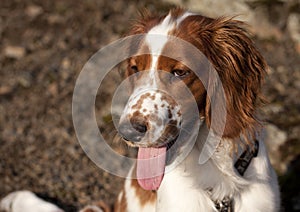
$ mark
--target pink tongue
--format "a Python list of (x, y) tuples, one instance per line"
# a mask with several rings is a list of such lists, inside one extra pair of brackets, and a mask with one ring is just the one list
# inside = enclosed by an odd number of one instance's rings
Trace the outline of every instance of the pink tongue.
[(158, 148), (139, 148), (138, 152), (137, 171), (137, 178), (140, 186), (146, 190), (157, 190), (159, 187), (163, 178), (164, 174), (165, 167), (166, 153), (166, 147), (162, 147)]

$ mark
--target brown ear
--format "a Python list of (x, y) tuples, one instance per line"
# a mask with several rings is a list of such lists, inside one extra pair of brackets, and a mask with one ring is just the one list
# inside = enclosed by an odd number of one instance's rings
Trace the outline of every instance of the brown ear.
[[(237, 138), (240, 134), (253, 129), (257, 123), (255, 115), (256, 108), (261, 99), (260, 94), (261, 85), (265, 74), (266, 64), (263, 58), (247, 35), (245, 30), (241, 26), (242, 22), (230, 19), (225, 19), (223, 18), (214, 20), (201, 17), (197, 34), (198, 43), (200, 43), (200, 50), (203, 52), (213, 65), (220, 79), (225, 92), (226, 104), (226, 122), (223, 137), (232, 138)], [(211, 101), (208, 97), (206, 105), (206, 121), (209, 126), (211, 122)]]

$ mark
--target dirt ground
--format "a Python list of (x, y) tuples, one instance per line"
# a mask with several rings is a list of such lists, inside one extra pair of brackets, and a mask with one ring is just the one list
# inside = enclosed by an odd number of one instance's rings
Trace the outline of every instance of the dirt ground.
[[(118, 0), (114, 1), (82, 0), (78, 1), (68, 0), (61, 1), (57, 0), (1, 0), (0, 5), (0, 198), (13, 191), (17, 190), (28, 189), (57, 204), (67, 211), (75, 211), (84, 205), (91, 203), (100, 199), (109, 204), (113, 203), (122, 183), (122, 179), (101, 170), (85, 155), (76, 138), (72, 121), (72, 95), (76, 79), (87, 60), (98, 50), (102, 47), (117, 39), (127, 31), (131, 20), (137, 15), (137, 8), (146, 7), (152, 10), (166, 11), (171, 5), (146, 1), (131, 0), (127, 1)], [(286, 172), (280, 173), (280, 181), (283, 199), (282, 203), (286, 211), (300, 210), (300, 186), (299, 182), (300, 174), (300, 101), (299, 97), (300, 79), (300, 50), (296, 48), (285, 28), (280, 26), (281, 39), (260, 39), (254, 35), (253, 39), (271, 67), (264, 89), (268, 105), (262, 109), (267, 121), (277, 126), (287, 134), (287, 141), (280, 149), (281, 157), (288, 162), (288, 168)], [(102, 118), (105, 124), (105, 113)]]

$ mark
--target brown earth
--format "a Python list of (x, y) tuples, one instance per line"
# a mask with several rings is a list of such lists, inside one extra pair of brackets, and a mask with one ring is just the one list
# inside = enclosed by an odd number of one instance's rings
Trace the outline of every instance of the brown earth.
[[(76, 138), (72, 121), (72, 94), (76, 79), (83, 66), (92, 55), (102, 47), (117, 39), (127, 31), (131, 20), (136, 17), (137, 9), (145, 6), (153, 10), (166, 11), (170, 5), (135, 0), (125, 1), (120, 0), (108, 1), (87, 0), (83, 1), (63, 0), (41, 0), (1, 0), (0, 5), (0, 137), (0, 198), (13, 191), (24, 189), (31, 190), (59, 205), (67, 211), (74, 211), (87, 204), (100, 199), (112, 205), (120, 187), (122, 179), (101, 170), (85, 155)], [(300, 188), (299, 180), (300, 166), (300, 100), (299, 96), (300, 80), (300, 58), (295, 45), (291, 40), (282, 21), (278, 28), (281, 34), (280, 39), (261, 39), (254, 36), (255, 41), (271, 68), (264, 88), (264, 92), (269, 103), (263, 110), (267, 121), (274, 124), (287, 133), (288, 139), (285, 145), (281, 147), (281, 157), (291, 162), (287, 172), (280, 174), (283, 201), (286, 211), (299, 210)], [(109, 119), (106, 114), (101, 114), (100, 129), (105, 128)], [(273, 9), (270, 5), (270, 12), (278, 10), (275, 5)], [(109, 128), (106, 132), (113, 130)]]

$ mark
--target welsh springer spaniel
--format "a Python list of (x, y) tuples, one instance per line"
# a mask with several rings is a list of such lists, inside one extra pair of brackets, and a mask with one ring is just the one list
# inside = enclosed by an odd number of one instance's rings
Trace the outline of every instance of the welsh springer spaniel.
[[(141, 19), (132, 27), (131, 35), (144, 34), (144, 38), (132, 45), (141, 50), (148, 50), (149, 54), (141, 54), (137, 51), (135, 56), (128, 59), (126, 74), (132, 84), (132, 93), (121, 116), (118, 131), (127, 144), (138, 148), (138, 158), (136, 166), (132, 168), (115, 205), (114, 210), (118, 212), (123, 211), (133, 212), (150, 211), (254, 211), (278, 211), (280, 207), (280, 197), (277, 177), (269, 162), (261, 131), (262, 127), (257, 118), (256, 110), (261, 100), (260, 91), (266, 68), (266, 63), (247, 35), (242, 22), (226, 18), (212, 19), (176, 8), (172, 10), (165, 16), (142, 15)], [(187, 156), (178, 158), (179, 151), (187, 145), (187, 137), (178, 141), (181, 132), (195, 125), (188, 122), (191, 116), (183, 117), (192, 109), (187, 98), (181, 102), (174, 99), (173, 95), (180, 93), (182, 88), (181, 82), (187, 87), (194, 98), (197, 108), (197, 114), (191, 114), (200, 120), (196, 142)], [(221, 82), (222, 86), (211, 80), (210, 76), (213, 72), (209, 65), (194, 65), (193, 69), (187, 65), (189, 59), (202, 63), (203, 58), (199, 58), (184, 48), (181, 43), (171, 41), (174, 37), (184, 41), (200, 50), (212, 65)], [(218, 97), (215, 93), (220, 87), (224, 88), (225, 111), (219, 110)], [(221, 118), (225, 113), (224, 125), (220, 133)], [(198, 159), (201, 153), (208, 155), (207, 160)], [(201, 150), (211, 150), (210, 156)], [(175, 52), (176, 58), (167, 56)], [(171, 171), (165, 171), (175, 163)], [(215, 139), (219, 137), (219, 142), (215, 145)]]
[[(130, 146), (138, 147), (138, 162), (131, 170), (114, 208), (116, 212), (170, 211), (175, 212), (221, 211), (262, 212), (278, 211), (280, 207), (280, 197), (276, 174), (270, 164), (264, 144), (259, 122), (256, 116), (256, 108), (260, 101), (260, 90), (266, 67), (265, 61), (247, 36), (240, 21), (224, 18), (212, 19), (179, 9), (175, 9), (165, 16), (145, 15), (131, 30), (132, 35), (143, 34), (142, 39), (138, 39), (133, 44), (139, 51), (127, 61), (128, 65), (126, 74), (132, 85), (132, 93), (121, 115), (118, 132)], [(1, 201), (0, 207), (9, 211), (32, 211), (62, 211), (57, 207), (39, 199), (31, 193), (23, 191), (9, 195)], [(81, 212), (109, 210), (99, 203), (98, 206), (87, 206)], [(225, 95), (218, 95), (221, 90)], [(197, 128), (197, 134), (192, 132)]]

